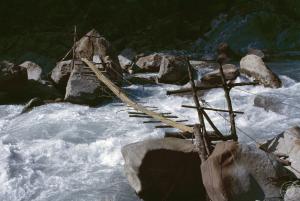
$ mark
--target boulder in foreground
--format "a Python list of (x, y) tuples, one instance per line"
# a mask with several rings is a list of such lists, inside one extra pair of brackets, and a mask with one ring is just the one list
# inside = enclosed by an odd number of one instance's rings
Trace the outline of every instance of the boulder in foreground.
[(127, 176), (129, 183), (133, 188), (140, 198), (146, 201), (157, 201), (161, 200), (168, 201), (198, 201), (205, 200), (204, 193), (204, 188), (202, 182), (200, 170), (200, 160), (192, 142), (185, 140), (173, 138), (167, 138), (163, 139), (158, 139), (148, 140), (127, 145), (122, 150), (122, 154), (125, 161), (125, 175)]
[(241, 73), (253, 78), (259, 82), (259, 83), (265, 85), (263, 86), (274, 88), (278, 88), (282, 86), (281, 80), (279, 78), (276, 74), (272, 72), (270, 68), (266, 66), (261, 57), (251, 54), (252, 55), (247, 55), (241, 59), (240, 64), (240, 71)]
[(232, 142), (221, 142), (216, 145), (215, 149), (208, 159), (201, 165), (201, 169), (203, 178), (203, 182), (209, 197), (213, 201), (251, 201), (255, 200), (278, 201), (282, 201), (281, 192), (281, 185), (285, 182), (295, 178), (293, 174), (289, 173), (282, 165), (278, 163), (274, 156), (263, 151), (254, 146)]

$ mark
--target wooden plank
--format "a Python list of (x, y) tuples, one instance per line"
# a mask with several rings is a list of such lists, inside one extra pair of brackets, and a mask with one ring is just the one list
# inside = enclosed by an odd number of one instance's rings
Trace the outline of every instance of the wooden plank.
[(117, 86), (109, 79), (97, 69), (95, 65), (86, 59), (82, 57), (82, 61), (86, 63), (94, 72), (99, 80), (103, 83), (120, 99), (124, 102), (138, 111), (142, 112), (152, 117), (153, 119), (158, 120), (167, 125), (169, 125), (182, 131), (183, 132), (187, 132), (191, 133), (193, 132), (193, 128), (189, 127), (167, 118), (160, 114), (149, 110), (137, 103), (132, 100), (124, 93), (122, 89)]
[[(185, 88), (176, 90), (169, 90), (165, 93), (168, 95), (179, 94), (188, 93), (192, 93), (192, 89), (193, 90), (191, 87), (187, 87), (189, 88)], [(208, 85), (206, 86), (199, 86), (195, 87), (196, 91), (205, 90), (215, 89), (219, 88), (223, 88), (223, 85)], [(250, 85), (254, 86), (259, 84), (256, 82), (246, 82), (244, 83), (236, 83), (228, 84), (228, 87), (231, 88), (238, 86), (246, 86)]]
[[(222, 112), (229, 112), (229, 110), (225, 110), (221, 109), (213, 108), (202, 107), (202, 109), (207, 110), (215, 111)], [(197, 109), (197, 107), (195, 106), (186, 105), (182, 105), (182, 107), (187, 108)], [(244, 114), (244, 112), (238, 111), (233, 111), (234, 113), (239, 114)]]

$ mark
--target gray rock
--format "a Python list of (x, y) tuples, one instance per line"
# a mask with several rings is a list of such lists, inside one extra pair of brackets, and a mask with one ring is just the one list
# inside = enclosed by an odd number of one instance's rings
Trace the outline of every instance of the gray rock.
[(127, 70), (128, 70), (132, 67), (136, 54), (132, 49), (128, 48), (127, 48), (123, 50), (118, 56), (119, 61), (122, 68), (122, 69)]
[(248, 55), (255, 55), (263, 59), (265, 58), (265, 55), (263, 51), (258, 49), (253, 48), (249, 48), (248, 51)]
[(257, 148), (257, 147), (245, 144), (239, 144), (235, 142), (222, 142), (217, 144), (212, 154), (201, 166), (204, 185), (209, 196), (212, 201), (251, 201), (255, 200), (278, 201), (282, 201), (281, 194), (281, 182), (289, 181), (291, 179), (295, 179), (294, 175), (288, 172), (282, 165), (277, 162), (274, 155), (265, 152)]
[(57, 63), (56, 67), (52, 70), (51, 74), (51, 78), (54, 83), (55, 83), (58, 88), (64, 91), (71, 73), (72, 64), (72, 60), (67, 60), (69, 61), (62, 61)]
[(33, 62), (29, 61), (27, 61), (23, 62), (23, 63), (18, 66), (20, 66), (26, 69), (27, 71), (28, 80), (34, 80), (38, 81), (41, 80), (42, 72), (42, 68), (37, 64)]
[(286, 191), (285, 195), (284, 196), (284, 201), (299, 201), (300, 199), (300, 183), (298, 182), (293, 185), (289, 187), (288, 188)]
[(248, 55), (242, 58), (240, 62), (240, 71), (241, 73), (254, 78), (255, 79), (260, 83), (267, 87), (276, 88), (278, 88), (282, 86), (281, 80), (279, 78), (276, 74), (272, 72), (270, 68), (266, 66), (261, 57), (251, 54), (253, 55)]
[(137, 60), (136, 64), (139, 69), (138, 71), (145, 72), (158, 72), (160, 69), (162, 59), (162, 55), (157, 53), (155, 53), (150, 55), (141, 57)]
[(86, 58), (95, 62), (96, 63), (109, 62), (109, 65), (113, 68), (114, 72), (122, 75), (122, 69), (121, 67), (117, 56), (113, 50), (111, 43), (102, 36), (94, 29), (89, 32), (76, 43), (76, 45), (75, 54), (77, 59)]
[(102, 94), (103, 96), (102, 87), (102, 86), (100, 82), (89, 68), (83, 64), (79, 64), (75, 65), (73, 70), (68, 81), (66, 89), (65, 98), (64, 100), (72, 103), (94, 105), (102, 101), (103, 99)]
[(22, 114), (28, 112), (34, 108), (35, 107), (41, 106), (42, 105), (46, 103), (41, 99), (39, 98), (34, 98), (30, 100), (24, 107), (21, 113)]
[(287, 168), (300, 178), (300, 160), (299, 162), (300, 156), (300, 127), (296, 126), (289, 129), (283, 133), (268, 141), (262, 145), (263, 148), (269, 152), (270, 152), (287, 155), (288, 157), (287, 159), (291, 162), (291, 166), (292, 168), (287, 167)]
[[(222, 80), (221, 75), (219, 70), (215, 70), (215, 71), (209, 73), (203, 76), (201, 79), (202, 82), (207, 85), (211, 85), (222, 84)], [(235, 65), (231, 64), (227, 64), (223, 65), (223, 70), (226, 80), (228, 80), (232, 81), (236, 79), (239, 75), (239, 71), (237, 67)]]
[(188, 70), (188, 64), (185, 58), (184, 57), (176, 56), (166, 55), (162, 57), (162, 59), (158, 76), (158, 82), (162, 83), (173, 84), (181, 84), (181, 85), (185, 84), (189, 81)]
[(173, 138), (165, 138), (163, 139), (159, 139), (147, 140), (127, 145), (122, 148), (122, 154), (125, 161), (125, 174), (131, 186), (136, 192), (140, 198), (146, 201), (162, 200), (169, 201), (178, 201), (187, 200), (192, 201), (201, 200), (205, 200), (203, 187), (200, 170), (200, 161), (198, 155), (195, 151), (194, 146), (191, 141)]

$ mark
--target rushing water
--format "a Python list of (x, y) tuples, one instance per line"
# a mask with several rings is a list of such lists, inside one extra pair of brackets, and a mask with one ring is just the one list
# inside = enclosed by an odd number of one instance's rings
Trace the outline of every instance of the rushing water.
[[(7, 201), (112, 201), (133, 201), (138, 199), (128, 184), (122, 170), (123, 161), (120, 151), (123, 145), (144, 139), (164, 136), (164, 130), (154, 129), (153, 125), (142, 123), (142, 119), (129, 118), (125, 107), (114, 103), (110, 103), (100, 107), (92, 108), (85, 106), (65, 103), (61, 104), (50, 104), (39, 107), (26, 114), (19, 115), (24, 106), (6, 105), (0, 106), (0, 200)], [(292, 126), (300, 124), (300, 91), (300, 62), (282, 62), (270, 64), (275, 71), (280, 74), (284, 87), (280, 89), (268, 89), (261, 86), (253, 87), (240, 87), (231, 92), (234, 105), (234, 109), (244, 111), (244, 115), (237, 115), (238, 134), (241, 140), (248, 143), (253, 143), (253, 138), (258, 141), (269, 138), (283, 131)], [(126, 88), (127, 92), (145, 104), (158, 106), (163, 111), (169, 111), (193, 123), (197, 121), (195, 111), (182, 108), (181, 104), (192, 104), (192, 98), (174, 96), (170, 97), (165, 95), (166, 89), (174, 89), (179, 87), (170, 85), (161, 85), (157, 86), (131, 86)], [(282, 115), (253, 106), (254, 94), (265, 93), (278, 94), (288, 98), (284, 101), (286, 112)], [(205, 100), (214, 107), (224, 108), (225, 104), (223, 90), (212, 90), (205, 95)], [(213, 120), (222, 131), (228, 131), (228, 122), (214, 112), (209, 112)]]

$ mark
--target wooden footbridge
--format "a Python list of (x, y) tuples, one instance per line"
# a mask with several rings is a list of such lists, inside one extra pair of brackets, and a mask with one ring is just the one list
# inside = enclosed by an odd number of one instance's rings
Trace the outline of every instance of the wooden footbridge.
[[(143, 106), (142, 104), (138, 103), (133, 100), (119, 87), (104, 74), (102, 70), (97, 67), (94, 63), (85, 58), (80, 59), (94, 72), (97, 77), (115, 96), (119, 98), (122, 102), (135, 110), (135, 112), (129, 112), (130, 117), (151, 118), (154, 120), (148, 121), (143, 122), (146, 123), (162, 123), (163, 125), (156, 126), (156, 128), (175, 128), (180, 131), (180, 135), (186, 138), (193, 136), (200, 141), (202, 152), (200, 153), (204, 153), (205, 158), (207, 158), (211, 151), (211, 141), (229, 140), (233, 140), (237, 141), (238, 137), (236, 133), (235, 120), (235, 115), (243, 113), (238, 111), (233, 111), (232, 105), (229, 93), (232, 87), (236, 86), (247, 85), (253, 85), (258, 84), (253, 82), (248, 83), (228, 84), (223, 71), (223, 70), (221, 61), (220, 64), (220, 75), (221, 75), (223, 84), (221, 85), (210, 86), (203, 88), (197, 88), (195, 85), (192, 73), (192, 67), (190, 64), (188, 58), (187, 60), (189, 68), (189, 76), (191, 85), (190, 89), (184, 90), (187, 91), (192, 92), (195, 105), (194, 106), (184, 105), (182, 107), (196, 109), (198, 113), (199, 122), (200, 124), (196, 126), (192, 125), (185, 125), (184, 122), (186, 120), (181, 120), (177, 121), (173, 120), (177, 116), (171, 116), (170, 113), (163, 113), (157, 112), (148, 106)], [(225, 93), (225, 97), (227, 101), (228, 110), (214, 108), (210, 108), (202, 106), (198, 99), (197, 92), (199, 90), (205, 90), (214, 88), (223, 88)], [(223, 135), (219, 130), (214, 124), (207, 114), (206, 110), (210, 110), (220, 112), (228, 112), (230, 120), (231, 126), (231, 135)], [(207, 132), (205, 124), (205, 119), (212, 128), (213, 128), (213, 132)], [(181, 91), (176, 91), (172, 93), (181, 93)], [(103, 66), (105, 67), (105, 63)]]

